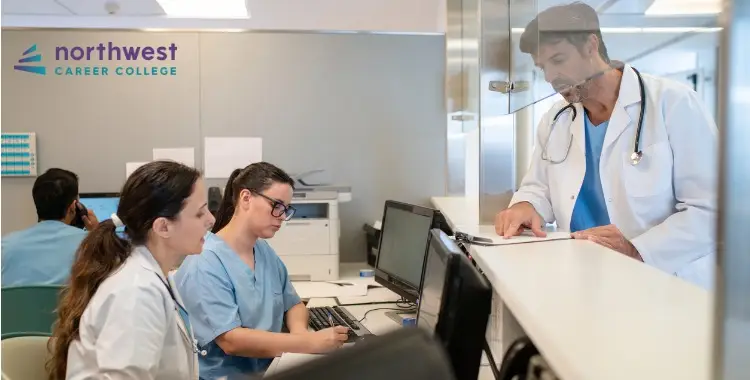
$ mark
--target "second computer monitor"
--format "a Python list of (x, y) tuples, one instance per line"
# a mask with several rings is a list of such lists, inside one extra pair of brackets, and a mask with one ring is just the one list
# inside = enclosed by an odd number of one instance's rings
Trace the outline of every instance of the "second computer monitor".
[(477, 378), (485, 341), (485, 334), (491, 308), (492, 291), (489, 283), (452, 239), (438, 229), (433, 229), (430, 234), (426, 257), (417, 318), (417, 326), (434, 335), (443, 345), (449, 357), (457, 380)]
[(421, 282), (425, 253), (430, 229), (436, 227), (442, 227), (446, 224), (439, 211), (429, 208), (390, 200), (385, 202), (378, 253), (375, 268), (375, 281), (395, 292), (410, 302), (416, 301), (419, 295), (419, 289)]

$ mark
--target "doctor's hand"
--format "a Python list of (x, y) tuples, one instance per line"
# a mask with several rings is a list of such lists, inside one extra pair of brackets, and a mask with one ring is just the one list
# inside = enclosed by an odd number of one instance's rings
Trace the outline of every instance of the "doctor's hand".
[(543, 219), (531, 204), (527, 202), (521, 202), (513, 205), (509, 208), (498, 213), (495, 219), (495, 230), (497, 234), (505, 238), (509, 238), (520, 235), (526, 228), (531, 229), (534, 235), (538, 237), (546, 237), (546, 232), (542, 229)]
[(638, 260), (643, 262), (643, 260), (639, 252), (631, 242), (625, 238), (621, 231), (614, 225), (611, 224), (610, 225), (602, 226), (576, 232), (570, 235), (575, 239), (588, 240), (616, 251)]
[(310, 334), (311, 353), (324, 353), (341, 347), (345, 343), (348, 338), (348, 327), (336, 326), (332, 328), (328, 328), (311, 333)]

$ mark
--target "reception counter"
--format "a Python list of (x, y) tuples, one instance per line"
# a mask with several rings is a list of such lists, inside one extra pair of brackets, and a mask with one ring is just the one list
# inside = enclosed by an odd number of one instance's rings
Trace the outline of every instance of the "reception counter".
[[(562, 380), (633, 380), (658, 379), (709, 380), (712, 355), (712, 300), (710, 292), (611, 250), (588, 241), (570, 240), (540, 241), (489, 247), (471, 246), (471, 254), (494, 288), (497, 306), (492, 335), (498, 338), (503, 352), (514, 339), (523, 335), (529, 336)], [(494, 236), (494, 227), (472, 225), (475, 215), (468, 214), (468, 203), (461, 197), (437, 197), (432, 199), (433, 205), (442, 212), (454, 230), (482, 236)], [(502, 359), (502, 352), (495, 352), (496, 360)]]

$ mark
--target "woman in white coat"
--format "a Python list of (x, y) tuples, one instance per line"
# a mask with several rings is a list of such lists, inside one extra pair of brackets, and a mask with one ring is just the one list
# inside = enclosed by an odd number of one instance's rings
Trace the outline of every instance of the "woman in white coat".
[[(122, 190), (117, 213), (90, 232), (79, 247), (71, 273), (71, 279), (62, 294), (51, 346), (52, 357), (49, 363), (50, 379), (139, 379), (181, 380), (198, 378), (198, 361), (189, 319), (179, 295), (168, 279), (168, 272), (177, 267), (187, 254), (199, 254), (202, 250), (204, 237), (215, 220), (207, 208), (207, 193), (199, 171), (181, 164), (167, 161), (156, 161), (138, 168), (127, 180)], [(118, 237), (115, 228), (124, 225), (127, 239)]]
[(587, 4), (576, 3), (546, 9), (527, 26), (521, 38), (521, 50), (531, 54), (547, 80), (566, 100), (556, 103), (541, 120), (530, 168), (507, 209), (499, 213), (495, 222), (496, 232), (508, 238), (529, 227), (536, 235), (545, 235), (541, 228), (544, 222), (556, 222), (559, 228), (571, 231), (574, 238), (590, 240), (706, 288), (712, 285), (715, 259), (716, 177), (718, 162), (718, 133), (715, 123), (692, 89), (671, 80), (641, 74), (633, 67), (610, 61), (600, 32), (597, 13)]

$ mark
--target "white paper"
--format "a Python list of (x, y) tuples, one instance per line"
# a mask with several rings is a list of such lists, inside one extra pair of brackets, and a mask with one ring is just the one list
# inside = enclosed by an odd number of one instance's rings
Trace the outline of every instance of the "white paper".
[(127, 162), (126, 165), (126, 179), (138, 168), (143, 165), (147, 163), (148, 162)]
[(295, 290), (299, 297), (304, 299), (315, 298), (320, 298), (335, 297), (339, 295), (340, 286), (333, 284), (324, 282), (296, 281), (293, 284)]
[(562, 240), (571, 239), (570, 232), (566, 231), (559, 231), (551, 227), (545, 228), (546, 237), (537, 237), (528, 229), (524, 231), (521, 235), (512, 237), (508, 239), (498, 235), (494, 230), (494, 226), (484, 225), (467, 227), (464, 228), (458, 227), (457, 230), (473, 236), (485, 238), (492, 240), (492, 244), (499, 245), (526, 243), (540, 241)]
[(153, 160), (172, 160), (183, 164), (191, 167), (195, 167), (195, 157), (194, 148), (190, 147), (186, 148), (157, 148), (153, 149)]
[(367, 295), (363, 296), (343, 296), (336, 297), (340, 305), (362, 304), (373, 303), (387, 303), (398, 302), (402, 297), (386, 288), (376, 288), (367, 290)]
[(309, 308), (318, 307), (329, 307), (338, 306), (335, 299), (333, 298), (312, 298), (307, 301), (306, 306), (309, 310)]
[(239, 168), (243, 168), (253, 163), (262, 161), (262, 139), (250, 137), (206, 137), (204, 143), (204, 154), (205, 176), (208, 178), (228, 178), (235, 169)]
[(513, 244), (534, 242), (541, 241), (562, 240), (571, 239), (570, 232), (547, 232), (545, 237), (535, 237), (531, 231), (526, 231), (519, 236), (516, 236), (506, 239), (500, 236), (495, 236), (491, 238), (494, 244), (500, 245)]
[(326, 282), (316, 282), (294, 281), (293, 285), (299, 297), (304, 299), (317, 298), (329, 298), (343, 296), (351, 297), (352, 296), (366, 296), (368, 292), (367, 285), (366, 283), (356, 283), (341, 281), (345, 285), (338, 285), (334, 283)]
[(342, 297), (353, 296), (366, 296), (368, 292), (367, 284), (361, 283), (356, 283), (354, 284), (340, 287), (340, 292), (338, 296), (344, 296)]

